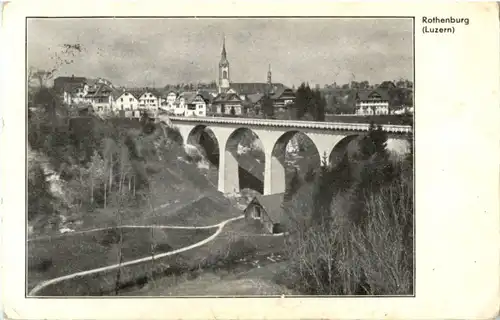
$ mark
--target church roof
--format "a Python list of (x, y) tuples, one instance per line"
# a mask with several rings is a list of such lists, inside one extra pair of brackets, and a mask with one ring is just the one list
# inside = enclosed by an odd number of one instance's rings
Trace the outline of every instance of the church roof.
[(238, 94), (234, 93), (220, 93), (220, 94), (216, 96), (213, 100), (214, 103), (222, 102), (235, 101), (241, 102), (241, 99)]
[[(241, 94), (246, 94), (246, 95), (259, 93), (264, 94), (268, 89), (268, 84), (263, 82), (262, 83), (256, 82), (254, 83), (231, 83), (230, 86), (233, 89), (237, 92)], [(285, 87), (283, 84), (279, 83), (273, 83), (272, 88), (273, 86), (273, 91), (279, 90), (281, 88)]]

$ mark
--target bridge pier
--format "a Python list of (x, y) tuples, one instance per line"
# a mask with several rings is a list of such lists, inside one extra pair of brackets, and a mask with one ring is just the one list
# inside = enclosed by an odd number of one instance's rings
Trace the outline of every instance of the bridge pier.
[(279, 156), (272, 155), (272, 151), (266, 150), (265, 155), (264, 185), (264, 195), (276, 194), (285, 192), (286, 184), (286, 177), (285, 179), (286, 171), (284, 161), (280, 161)]
[(239, 170), (239, 165), (237, 160), (230, 150), (225, 151), (220, 150), (219, 170), (218, 183), (218, 190), (223, 193), (237, 193), (240, 191), (239, 184), (239, 175), (238, 168)]

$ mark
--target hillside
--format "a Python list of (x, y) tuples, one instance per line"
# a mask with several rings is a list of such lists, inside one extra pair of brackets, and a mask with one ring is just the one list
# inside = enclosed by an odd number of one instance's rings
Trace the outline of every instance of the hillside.
[[(37, 234), (45, 234), (58, 233), (61, 228), (72, 230), (118, 224), (118, 219), (122, 222), (148, 218), (153, 209), (160, 209), (166, 214), (203, 197), (208, 197), (217, 201), (227, 201), (214, 184), (212, 171), (212, 181), (208, 178), (210, 173), (207, 167), (187, 153), (177, 132), (171, 128), (163, 128), (157, 124), (140, 122), (126, 119), (104, 119), (89, 116), (72, 118), (65, 121), (59, 121), (56, 127), (43, 119), (30, 122), (29, 143), (31, 158), (30, 167), (43, 169), (31, 186), (28, 202), (33, 205), (29, 212), (31, 229)], [(62, 194), (54, 194), (55, 185), (52, 176), (57, 178), (57, 190), (63, 190)], [(36, 178), (31, 170), (29, 175)]]

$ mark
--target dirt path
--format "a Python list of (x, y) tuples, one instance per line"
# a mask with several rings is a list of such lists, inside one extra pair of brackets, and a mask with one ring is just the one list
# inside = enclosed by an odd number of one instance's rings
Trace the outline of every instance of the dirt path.
[[(214, 225), (198, 227), (180, 226), (167, 226), (163, 225), (143, 226), (120, 226), (123, 228), (144, 228), (173, 229), (201, 229), (218, 228), (214, 234), (203, 240), (194, 244), (172, 251), (125, 262), (108, 266), (85, 271), (75, 273), (42, 282), (33, 288), (29, 293), (30, 297), (34, 295), (42, 289), (50, 285), (66, 280), (78, 277), (116, 269), (126, 266), (133, 265), (158, 259), (169, 256), (201, 246), (215, 239), (221, 232), (224, 226), (230, 222), (244, 218), (244, 214), (240, 216), (228, 219)], [(83, 232), (87, 232), (98, 231), (94, 229)], [(100, 230), (110, 229), (108, 228), (100, 228)]]
[[(28, 242), (39, 240), (44, 240), (57, 238), (71, 236), (80, 234), (87, 233), (102, 231), (118, 228), (156, 228), (160, 227), (166, 229), (170, 228), (173, 229), (207, 229), (219, 226), (217, 224), (210, 226), (191, 227), (175, 226), (160, 226), (156, 225), (150, 226), (135, 226), (131, 225), (115, 226), (102, 227), (70, 232), (47, 236), (33, 237), (35, 238), (27, 239)], [(172, 214), (197, 201), (198, 201), (206, 195), (201, 194), (189, 203), (176, 207)], [(155, 208), (151, 212), (168, 207), (171, 203), (165, 203)]]

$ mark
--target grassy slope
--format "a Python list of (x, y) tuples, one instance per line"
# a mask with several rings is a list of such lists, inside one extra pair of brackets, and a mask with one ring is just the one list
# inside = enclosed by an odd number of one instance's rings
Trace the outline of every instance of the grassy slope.
[[(28, 245), (28, 282), (31, 289), (38, 282), (77, 272), (101, 267), (118, 263), (119, 241), (119, 233), (115, 228), (110, 230), (74, 235), (67, 235), (51, 239), (30, 241)], [(136, 229), (123, 229), (123, 261), (129, 261), (151, 255), (151, 244), (155, 245), (155, 253), (167, 252), (201, 241), (213, 233), (216, 229), (198, 230), (166, 230)]]
[(282, 253), (284, 242), (282, 237), (259, 236), (254, 234), (263, 232), (258, 226), (254, 226), (243, 220), (239, 220), (226, 226), (219, 236), (211, 242), (201, 247), (180, 254), (176, 260), (177, 264), (183, 266), (183, 272), (162, 277), (150, 282), (141, 288), (133, 288), (122, 293), (123, 295), (146, 296), (177, 296), (182, 295), (186, 296), (201, 295), (228, 295), (291, 294), (292, 292), (276, 282), (277, 277), (286, 266), (286, 262), (274, 262), (267, 257), (274, 257)]

